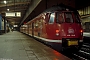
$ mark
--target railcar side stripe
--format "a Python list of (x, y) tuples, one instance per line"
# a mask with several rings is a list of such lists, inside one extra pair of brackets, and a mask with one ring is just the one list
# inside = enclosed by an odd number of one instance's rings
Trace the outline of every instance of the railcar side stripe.
[[(62, 43), (62, 40), (57, 40), (47, 39), (36, 36), (33, 37), (35, 37), (40, 39), (44, 41), (51, 42)], [(83, 40), (79, 40), (79, 42), (83, 42)], [(29, 34), (30, 35), (32, 36), (33, 35)]]
[(62, 40), (57, 40), (47, 39), (36, 36), (33, 37), (35, 37), (48, 42), (53, 42), (58, 43), (62, 43)]

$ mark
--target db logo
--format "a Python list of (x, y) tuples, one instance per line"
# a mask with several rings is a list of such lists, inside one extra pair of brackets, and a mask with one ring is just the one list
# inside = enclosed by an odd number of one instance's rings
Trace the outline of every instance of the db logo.
[(68, 33), (74, 33), (74, 29), (68, 29)]

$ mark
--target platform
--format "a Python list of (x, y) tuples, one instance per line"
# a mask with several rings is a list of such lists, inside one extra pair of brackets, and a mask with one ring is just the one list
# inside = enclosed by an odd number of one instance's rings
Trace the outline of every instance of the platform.
[(83, 36), (88, 37), (90, 37), (90, 32), (83, 32)]
[(83, 35), (83, 42), (86, 43), (90, 43), (90, 32), (84, 32)]
[(61, 54), (54, 50), (49, 47), (48, 47), (45, 45), (41, 43), (26, 35), (22, 33), (15, 31), (7, 33), (6, 34), (0, 35), (0, 60), (71, 60), (71, 59)]

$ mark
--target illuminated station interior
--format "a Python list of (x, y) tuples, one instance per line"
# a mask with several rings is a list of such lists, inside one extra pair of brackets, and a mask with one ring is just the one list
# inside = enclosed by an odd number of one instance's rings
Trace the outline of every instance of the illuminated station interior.
[[(86, 0), (0, 0), (0, 60), (73, 60), (86, 60), (90, 59), (90, 24), (90, 1), (88, 0), (84, 1)], [(41, 16), (48, 17), (43, 19), (46, 20), (44, 19), (49, 20), (50, 16), (50, 14), (52, 14), (52, 11), (49, 12), (51, 13), (46, 13), (41, 15), (39, 15), (43, 12), (47, 9), (48, 9), (54, 6), (59, 6), (61, 5), (73, 8), (74, 9), (77, 11), (78, 11), (81, 25), (75, 22), (76, 16), (72, 15), (74, 19), (72, 19), (76, 25), (72, 24), (74, 23), (68, 24), (67, 22), (67, 26), (60, 30), (60, 27), (58, 30), (57, 27), (65, 26), (65, 25), (61, 23), (61, 24), (59, 23), (54, 26), (53, 24), (49, 25), (50, 24), (46, 22), (45, 24), (40, 25), (36, 26), (34, 24), (36, 23), (32, 22), (31, 21), (31, 20), (36, 21), (34, 18), (39, 20), (39, 19), (44, 17)], [(77, 52), (72, 53), (71, 50), (66, 50), (69, 52), (64, 51), (66, 52), (60, 52), (57, 50), (59, 49), (55, 50), (50, 46), (56, 47), (54, 48), (60, 48), (62, 51), (68, 47), (66, 46), (69, 45), (68, 49), (69, 47), (73, 48), (73, 46), (79, 50)], [(64, 19), (66, 19), (65, 12), (64, 10), (62, 15), (64, 16)], [(41, 19), (38, 23), (38, 24), (43, 22), (43, 20), (41, 22)], [(81, 44), (79, 49), (79, 43), (82, 43), (82, 47)], [(75, 32), (75, 31), (79, 30), (80, 29), (80, 31), (79, 32)], [(45, 33), (41, 34), (43, 29), (44, 32)], [(44, 29), (45, 25), (46, 27), (50, 27)], [(37, 26), (38, 28), (35, 30), (34, 30)], [(52, 25), (54, 28), (51, 29)], [(68, 29), (68, 26), (72, 26), (70, 27)], [(55, 16), (57, 15), (54, 15), (55, 19), (56, 18)], [(25, 28), (22, 28), (24, 25)], [(46, 45), (46, 44), (50, 44), (51, 45)], [(68, 10), (70, 9), (66, 9), (66, 11)], [(42, 25), (44, 25), (44, 27), (43, 28)], [(24, 32), (24, 30), (26, 27), (26, 29)], [(70, 53), (72, 54), (74, 55), (70, 55)], [(67, 12), (66, 16), (68, 14)], [(59, 19), (58, 17), (57, 21)], [(41, 26), (41, 28), (39, 28), (40, 26)], [(23, 29), (21, 30), (20, 30), (21, 28)], [(65, 30), (66, 28), (67, 32)], [(80, 27), (79, 29), (78, 26)], [(55, 30), (54, 32), (52, 31)], [(35, 18), (36, 16), (37, 18)], [(39, 16), (40, 18), (38, 18)], [(74, 27), (72, 27), (73, 25)], [(76, 28), (76, 30), (74, 29)], [(54, 44), (55, 42), (55, 46)], [(57, 14), (58, 16), (58, 13)], [(29, 25), (30, 24), (32, 25)], [(77, 26), (77, 29), (76, 27)], [(57, 29), (54, 29), (55, 28)], [(51, 35), (48, 35), (49, 34)], [(80, 37), (77, 37), (78, 36)], [(75, 38), (72, 38), (73, 37)], [(36, 39), (37, 38), (39, 39)], [(37, 41), (38, 40), (40, 41)], [(42, 42), (43, 41), (45, 42)]]

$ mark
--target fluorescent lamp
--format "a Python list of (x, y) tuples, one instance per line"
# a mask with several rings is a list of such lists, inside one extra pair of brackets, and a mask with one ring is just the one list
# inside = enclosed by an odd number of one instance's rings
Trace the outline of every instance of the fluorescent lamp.
[(6, 10), (9, 11), (9, 9)]
[(5, 4), (8, 2), (4, 1)]

